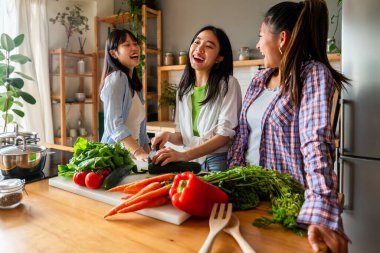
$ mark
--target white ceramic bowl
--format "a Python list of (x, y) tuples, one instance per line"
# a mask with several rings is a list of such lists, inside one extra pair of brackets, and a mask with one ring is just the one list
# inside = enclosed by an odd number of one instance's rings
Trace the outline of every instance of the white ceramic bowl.
[(75, 97), (76, 101), (81, 102), (85, 101), (86, 97), (85, 93), (75, 93)]

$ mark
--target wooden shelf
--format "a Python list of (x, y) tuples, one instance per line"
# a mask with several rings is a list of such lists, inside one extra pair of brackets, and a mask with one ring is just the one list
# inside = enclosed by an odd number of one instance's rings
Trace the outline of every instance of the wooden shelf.
[[(66, 52), (61, 48), (49, 51), (49, 68), (50, 90), (50, 94), (53, 94), (53, 87), (55, 83), (59, 83), (59, 95), (51, 95), (52, 104), (58, 106), (60, 110), (52, 110), (53, 114), (59, 114), (59, 125), (61, 128), (61, 139), (54, 138), (54, 142), (58, 142), (62, 145), (67, 145), (70, 140), (66, 135), (67, 130), (66, 125), (67, 120), (66, 115), (66, 105), (75, 105), (77, 110), (79, 110), (80, 114), (79, 120), (85, 124), (85, 106), (91, 105), (91, 127), (90, 136), (92, 136), (93, 140), (98, 140), (98, 95), (96, 82), (97, 72), (96, 65), (97, 67), (96, 55), (95, 53), (87, 54), (83, 54), (71, 52)], [(91, 78), (91, 95), (87, 94), (85, 101), (75, 101), (73, 97), (71, 101), (65, 101), (68, 99), (66, 95), (66, 86), (71, 86), (74, 84), (68, 84), (71, 82), (67, 82), (67, 78), (78, 78), (77, 92), (83, 92), (85, 87), (85, 78)], [(66, 73), (65, 64), (69, 59), (74, 57), (79, 59), (88, 58), (87, 62), (91, 64), (91, 72), (82, 74), (74, 73)], [(58, 58), (59, 73), (53, 73), (53, 59), (54, 57)], [(59, 76), (59, 80), (56, 79), (55, 76)]]
[[(240, 67), (249, 67), (262, 66), (265, 64), (264, 63), (263, 59), (257, 59), (253, 60), (249, 60), (237, 61), (233, 61), (233, 67), (237, 68)], [(159, 71), (182, 71), (185, 69), (185, 65), (171, 65), (169, 66), (161, 66), (159, 67)], [(328, 54), (328, 59), (333, 62), (334, 61), (340, 61), (341, 59), (341, 55), (339, 54)]]
[(90, 58), (94, 56), (94, 54), (92, 53), (84, 54), (73, 52), (68, 52), (63, 50), (65, 49), (61, 48), (57, 48), (59, 49), (55, 49), (49, 50), (49, 54), (54, 55), (64, 54), (64, 56), (72, 57), (83, 58)]
[[(93, 77), (93, 75), (91, 74), (84, 74), (68, 73), (64, 73), (63, 76), (66, 77), (78, 78), (79, 77)], [(62, 76), (58, 73), (50, 73), (51, 76), (55, 76), (59, 77)]]
[(175, 123), (172, 121), (154, 121), (150, 122), (147, 122), (147, 131), (150, 132), (159, 132), (166, 131), (174, 133), (175, 131)]

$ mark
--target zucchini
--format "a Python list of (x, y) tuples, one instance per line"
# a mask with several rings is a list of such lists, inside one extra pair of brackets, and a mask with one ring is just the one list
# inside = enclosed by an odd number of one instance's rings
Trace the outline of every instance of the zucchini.
[(172, 162), (162, 166), (158, 164), (149, 163), (148, 166), (148, 170), (149, 174), (154, 174), (175, 173), (180, 173), (184, 172), (189, 171), (193, 172), (195, 174), (199, 173), (201, 170), (201, 166), (199, 163), (195, 162)]
[(130, 174), (133, 169), (135, 169), (136, 165), (123, 165), (119, 167), (118, 167), (107, 176), (104, 180), (102, 186), (103, 189), (107, 190), (112, 188), (118, 185), (119, 182), (126, 176)]

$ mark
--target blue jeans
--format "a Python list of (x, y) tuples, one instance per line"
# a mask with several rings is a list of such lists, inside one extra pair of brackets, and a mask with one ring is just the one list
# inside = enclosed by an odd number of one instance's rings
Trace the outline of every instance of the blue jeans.
[(205, 161), (201, 166), (202, 171), (223, 171), (227, 169), (227, 152), (223, 152), (225, 153), (215, 153), (207, 156), (207, 157)]

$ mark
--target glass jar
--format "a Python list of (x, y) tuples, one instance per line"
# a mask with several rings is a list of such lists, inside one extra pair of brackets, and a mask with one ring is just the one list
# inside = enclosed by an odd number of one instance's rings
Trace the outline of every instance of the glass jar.
[(164, 61), (164, 65), (168, 66), (170, 65), (174, 65), (174, 57), (173, 53), (169, 52), (166, 52), (165, 54)]
[(185, 51), (181, 51), (179, 52), (178, 63), (180, 65), (185, 65), (187, 61), (187, 52)]
[(23, 193), (25, 182), (25, 180), (17, 179), (5, 179), (7, 180), (0, 181), (0, 209), (9, 209), (17, 207), (20, 204), (23, 197)]
[(250, 56), (249, 47), (241, 47), (239, 50), (239, 59), (240, 61), (245, 60), (249, 60), (250, 58)]

